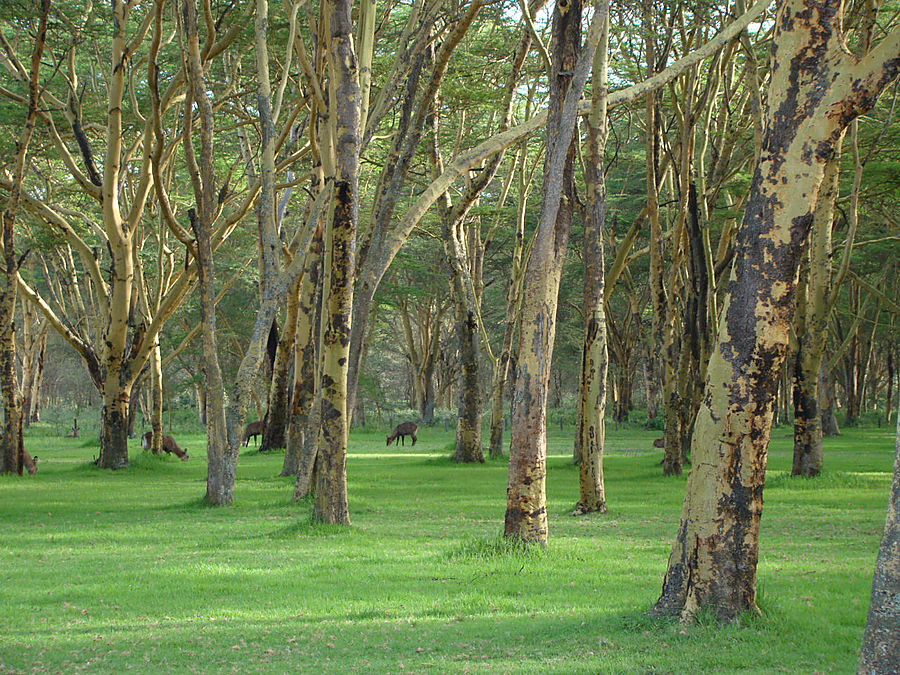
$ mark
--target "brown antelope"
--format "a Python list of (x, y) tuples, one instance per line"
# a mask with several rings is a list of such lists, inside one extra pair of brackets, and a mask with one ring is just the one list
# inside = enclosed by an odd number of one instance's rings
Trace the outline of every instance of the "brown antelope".
[(38, 456), (32, 457), (25, 449), (23, 456), (23, 464), (24, 468), (29, 475), (34, 475), (37, 470), (37, 464)]
[(262, 436), (264, 431), (265, 424), (263, 420), (252, 422), (246, 425), (243, 435), (242, 441), (244, 446), (248, 446), (250, 438), (253, 437), (255, 445), (257, 445), (257, 436)]
[[(162, 438), (162, 449), (167, 453), (175, 454), (181, 461), (187, 461), (189, 457), (187, 453), (187, 448), (182, 449), (175, 441), (172, 436), (163, 433)], [(142, 446), (144, 450), (149, 450), (152, 446), (153, 432), (148, 430), (142, 437)]]
[(405, 436), (409, 435), (412, 439), (412, 445), (415, 445), (417, 438), (417, 424), (410, 422), (405, 422), (398, 425), (388, 437), (386, 445), (390, 445), (392, 441), (400, 440), (401, 444), (405, 446)]

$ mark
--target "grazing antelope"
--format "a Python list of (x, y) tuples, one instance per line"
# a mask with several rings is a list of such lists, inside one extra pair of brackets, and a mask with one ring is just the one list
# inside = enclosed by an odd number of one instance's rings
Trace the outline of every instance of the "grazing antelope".
[(37, 464), (38, 456), (32, 457), (25, 449), (23, 457), (23, 464), (24, 468), (29, 475), (34, 475), (37, 470)]
[[(189, 457), (187, 453), (187, 448), (182, 449), (175, 441), (172, 436), (163, 433), (162, 438), (162, 449), (167, 453), (175, 454), (181, 461), (187, 461)], [(145, 451), (152, 447), (153, 432), (148, 430), (142, 437), (142, 446)]]
[(405, 422), (398, 425), (388, 437), (386, 445), (390, 445), (393, 440), (396, 444), (397, 439), (405, 446), (405, 436), (409, 435), (412, 439), (412, 445), (415, 445), (417, 438), (417, 424), (410, 422)]

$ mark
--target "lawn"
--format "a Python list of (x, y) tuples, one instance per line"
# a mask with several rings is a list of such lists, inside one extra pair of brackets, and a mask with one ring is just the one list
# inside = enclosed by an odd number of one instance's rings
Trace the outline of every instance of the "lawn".
[(278, 477), (283, 455), (246, 452), (240, 457), (234, 507), (211, 509), (202, 504), (206, 471), (202, 436), (175, 436), (192, 454), (188, 463), (146, 455), (134, 440), (131, 467), (118, 473), (98, 470), (89, 463), (97, 448), (84, 440), (28, 436), (28, 450), (40, 457), (36, 476), (0, 477), (0, 673), (53, 672), (339, 673), (460, 672), (540, 673), (854, 672), (869, 599), (874, 562), (885, 517), (895, 440), (891, 429), (854, 429), (826, 442), (826, 471), (816, 480), (790, 479), (790, 427), (773, 431), (761, 532), (759, 575), (761, 617), (748, 617), (741, 626), (718, 627), (705, 616), (692, 626), (649, 620), (645, 614), (657, 598), (679, 515), (686, 478), (664, 478), (651, 444), (656, 432), (610, 428), (605, 466), (609, 514), (575, 518), (569, 515), (577, 496), (578, 472), (571, 462), (571, 434), (550, 429), (548, 469), (550, 544), (546, 551), (512, 549), (499, 540), (505, 507), (506, 461), (459, 467), (448, 460), (453, 433), (423, 427), (416, 447), (384, 447), (385, 431), (352, 434), (348, 470), (351, 528), (312, 525), (310, 503), (291, 503), (292, 480)]

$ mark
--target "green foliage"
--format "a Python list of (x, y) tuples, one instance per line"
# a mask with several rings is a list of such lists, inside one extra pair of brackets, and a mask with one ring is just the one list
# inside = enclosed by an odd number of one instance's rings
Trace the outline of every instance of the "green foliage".
[[(572, 434), (549, 429), (548, 481), (550, 544), (546, 550), (508, 542), (498, 536), (502, 528), (507, 468), (505, 463), (457, 466), (442, 456), (453, 435), (438, 428), (421, 428), (416, 448), (385, 448), (383, 434), (371, 430), (351, 436), (348, 468), (351, 527), (323, 526), (310, 520), (311, 502), (291, 503), (292, 479), (279, 477), (281, 454), (241, 456), (234, 506), (211, 509), (202, 503), (206, 465), (200, 452), (186, 463), (142, 453), (134, 440), (130, 468), (115, 472), (98, 471), (80, 440), (27, 436), (28, 451), (40, 456), (38, 473), (31, 477), (0, 476), (0, 626), (3, 632), (2, 671), (162, 672), (399, 672), (479, 672), (490, 669), (506, 673), (850, 672), (855, 668), (890, 478), (894, 435), (886, 429), (852, 430), (826, 441), (826, 471), (815, 481), (790, 480), (790, 436), (773, 436), (762, 524), (759, 571), (761, 617), (747, 617), (741, 626), (722, 627), (703, 614), (692, 627), (645, 616), (657, 597), (680, 512), (685, 477), (663, 479), (650, 448), (655, 433), (624, 427), (610, 430), (605, 468), (610, 513), (575, 519), (568, 516), (577, 495), (577, 468), (571, 465)], [(189, 447), (203, 447), (202, 436), (178, 437)]]

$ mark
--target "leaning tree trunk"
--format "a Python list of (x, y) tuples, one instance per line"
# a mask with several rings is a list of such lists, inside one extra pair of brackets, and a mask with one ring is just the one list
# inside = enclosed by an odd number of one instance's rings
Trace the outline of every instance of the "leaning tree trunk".
[(582, 358), (580, 416), (577, 426), (580, 437), (579, 480), (579, 498), (572, 515), (581, 515), (591, 512), (606, 513), (605, 490), (603, 475), (603, 458), (605, 439), (605, 416), (607, 392), (608, 352), (605, 307), (603, 230), (605, 226), (606, 208), (606, 190), (604, 178), (608, 76), (608, 1), (598, 3), (597, 11), (604, 13), (603, 30), (595, 56), (593, 71), (595, 79), (592, 111), (587, 121), (587, 146), (585, 173), (587, 204), (584, 229), (584, 279), (583, 302), (585, 325)]
[(894, 469), (883, 536), (876, 561), (870, 603), (858, 668), (858, 675), (875, 675), (900, 672), (900, 601), (900, 504), (900, 415), (898, 415)]
[(324, 523), (349, 524), (346, 476), (346, 456), (349, 427), (347, 394), (349, 349), (353, 295), (356, 232), (359, 204), (358, 181), (360, 138), (360, 89), (357, 58), (353, 45), (353, 26), (350, 0), (328, 0), (327, 10), (330, 15), (329, 72), (331, 140), (334, 144), (335, 174), (332, 215), (325, 237), (325, 278), (322, 317), (321, 364), (321, 424), (318, 439), (318, 454), (320, 465), (317, 481), (313, 518)]
[(600, 34), (600, 17), (595, 15), (583, 53), (579, 57), (583, 2), (579, 0), (557, 3), (553, 15), (553, 48), (550, 97), (547, 126), (547, 151), (544, 164), (541, 216), (525, 275), (521, 324), (517, 355), (516, 391), (514, 397), (504, 535), (508, 537), (546, 545), (548, 537), (546, 506), (546, 412), (551, 363), (555, 334), (559, 283), (571, 226), (575, 201), (574, 186), (575, 127), (577, 102), (581, 97)]
[(786, 0), (779, 8), (771, 57), (771, 72), (761, 158), (755, 172), (736, 247), (735, 262), (719, 324), (718, 343), (709, 363), (703, 402), (696, 421), (692, 449), (693, 468), (689, 476), (679, 529), (671, 552), (662, 592), (652, 612), (689, 619), (706, 608), (723, 621), (734, 621), (745, 611), (756, 612), (756, 580), (758, 537), (766, 462), (777, 382), (771, 374), (779, 372), (786, 356), (797, 276), (827, 162), (834, 154), (837, 138), (854, 117), (872, 106), (885, 85), (895, 77), (900, 63), (900, 31), (896, 31), (861, 61), (843, 51), (840, 4), (832, 1)]

